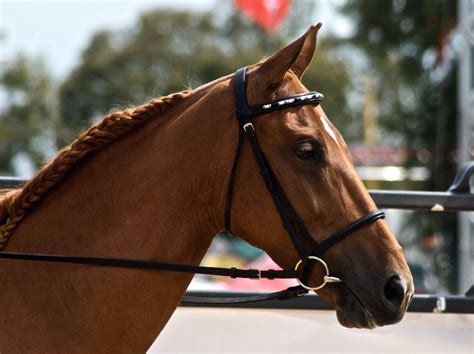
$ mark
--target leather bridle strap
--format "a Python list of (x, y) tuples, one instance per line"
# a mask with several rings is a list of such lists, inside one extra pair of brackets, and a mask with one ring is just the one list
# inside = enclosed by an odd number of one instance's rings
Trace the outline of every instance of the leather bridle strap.
[[(258, 115), (262, 115), (268, 112), (285, 109), (289, 107), (311, 104), (318, 105), (324, 96), (316, 91), (283, 98), (258, 106), (249, 107), (246, 95), (246, 67), (237, 70), (234, 79), (234, 93), (236, 109), (236, 116), (239, 122), (240, 131), (245, 133), (251, 147), (267, 189), (280, 216), (283, 226), (287, 231), (301, 260), (307, 259), (309, 255), (316, 256), (321, 256), (325, 251), (351, 233), (370, 222), (384, 217), (384, 212), (378, 210), (371, 212), (342, 229), (319, 244), (309, 233), (304, 223), (292, 205), (267, 160), (260, 146), (251, 118)], [(231, 175), (226, 206), (226, 227), (230, 228), (230, 218), (231, 198), (235, 172), (242, 141), (242, 133), (240, 133), (237, 151)], [(299, 235), (303, 237), (306, 243), (311, 245), (311, 252), (307, 252)], [(305, 100), (298, 100), (304, 96)]]
[(143, 269), (185, 273), (192, 273), (205, 275), (226, 276), (233, 278), (262, 279), (293, 279), (297, 277), (297, 272), (293, 270), (271, 270), (245, 269), (212, 267), (196, 266), (180, 264), (175, 264), (138, 260), (95, 257), (40, 254), (5, 252), (0, 252), (0, 258), (13, 260), (36, 261), (59, 263), (65, 263), (94, 265), (98, 266)]
[[(137, 260), (94, 257), (40, 254), (0, 252), (0, 259), (4, 259), (28, 261), (36, 261), (58, 263), (82, 264), (109, 267), (126, 268), (188, 273), (219, 276), (227, 276), (233, 278), (264, 279), (293, 279), (298, 276), (296, 271), (292, 270), (268, 270), (225, 268), (196, 266), (177, 264), (160, 263), (156, 262)], [(309, 291), (300, 286), (294, 286), (281, 291), (256, 295), (229, 297), (216, 297), (184, 296), (181, 301), (182, 304), (194, 304), (199, 305), (214, 304), (243, 303), (272, 300), (278, 299), (283, 300), (304, 295)]]
[(285, 300), (305, 295), (309, 292), (301, 286), (294, 286), (288, 288), (284, 290), (279, 291), (270, 293), (266, 293), (255, 295), (250, 295), (234, 296), (230, 297), (224, 296), (207, 297), (201, 296), (191, 296), (187, 295), (183, 297), (181, 304), (193, 304), (234, 304), (254, 302), (259, 302), (273, 300)]
[(275, 111), (305, 104), (318, 104), (322, 98), (322, 94), (315, 92), (305, 93), (272, 101), (263, 105), (250, 107), (247, 102), (245, 73), (246, 75), (246, 67), (237, 70), (234, 79), (234, 92), (236, 111), (236, 116), (239, 122), (239, 138), (237, 150), (229, 180), (225, 210), (225, 221), (226, 229), (230, 230), (230, 214), (235, 173), (237, 168), (242, 141), (242, 132), (244, 132), (250, 144), (258, 166), (268, 191), (278, 212), (283, 225), (290, 237), (296, 251), (301, 259), (307, 258), (307, 253), (303, 244), (298, 236), (298, 232), (303, 235), (307, 242), (315, 246), (315, 241), (310, 235), (305, 226), (294, 209), (275, 175), (262, 150), (258, 141), (253, 125), (250, 120), (251, 117), (264, 114)]
[(343, 239), (347, 236), (366, 225), (378, 219), (381, 219), (385, 217), (385, 213), (381, 210), (377, 210), (369, 213), (330, 236), (330, 237), (319, 243), (312, 249), (311, 255), (317, 256), (321, 257), (324, 252), (335, 244)]

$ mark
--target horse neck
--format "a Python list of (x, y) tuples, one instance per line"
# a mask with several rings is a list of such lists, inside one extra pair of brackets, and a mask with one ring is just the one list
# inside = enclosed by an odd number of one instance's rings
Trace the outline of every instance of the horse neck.
[[(220, 192), (215, 186), (225, 185), (225, 176), (219, 174), (220, 170), (217, 162), (222, 161), (222, 153), (212, 139), (218, 118), (215, 114), (201, 112), (194, 104), (203, 94), (198, 93), (159, 115), (139, 129), (116, 141), (76, 167), (64, 180), (51, 190), (19, 226), (9, 242), (8, 250), (41, 251), (87, 251), (96, 254), (112, 256), (120, 255), (141, 256), (149, 252), (148, 257), (172, 257), (171, 253), (162, 256), (163, 250), (179, 249), (179, 244), (196, 240), (210, 242), (210, 237), (222, 228)], [(36, 230), (35, 237), (27, 238), (23, 235), (30, 225)], [(221, 159), (212, 159), (213, 155), (220, 155)]]
[[(208, 90), (200, 90), (135, 131), (108, 146), (74, 168), (64, 180), (51, 190), (20, 224), (7, 245), (7, 251), (96, 256), (152, 260), (172, 263), (199, 264), (213, 237), (223, 226), (223, 210), (226, 184), (234, 149), (230, 127), (234, 123), (217, 112), (233, 111), (226, 105), (232, 102), (224, 99), (210, 106), (207, 98)], [(67, 267), (68, 271), (54, 279), (75, 282), (73, 286), (86, 294), (101, 282), (107, 282), (109, 288), (98, 293), (96, 288), (91, 294), (93, 300), (96, 296), (97, 313), (111, 293), (121, 294), (112, 300), (114, 310), (102, 315), (104, 319), (102, 325), (110, 330), (111, 322), (115, 326), (136, 324), (136, 339), (129, 339), (137, 341), (141, 338), (149, 345), (169, 318), (193, 276), (184, 274), (92, 268), (86, 271), (94, 277), (84, 279), (79, 276), (80, 270), (90, 266)], [(93, 317), (97, 315), (91, 308), (95, 304), (86, 296), (66, 295), (61, 298), (65, 307), (81, 309), (81, 299), (88, 299), (87, 312)]]

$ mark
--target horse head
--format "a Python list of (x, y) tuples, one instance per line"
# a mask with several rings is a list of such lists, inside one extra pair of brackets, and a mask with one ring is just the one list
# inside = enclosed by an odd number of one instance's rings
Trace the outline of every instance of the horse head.
[[(319, 258), (301, 259), (282, 223), (280, 214), (266, 189), (250, 145), (244, 141), (240, 155), (240, 166), (236, 173), (232, 209), (232, 230), (248, 242), (267, 251), (282, 268), (291, 269), (301, 260), (305, 265), (304, 283), (309, 288), (319, 288), (326, 271), (321, 265), (327, 264), (330, 273), (342, 282), (327, 283), (316, 292), (336, 309), (339, 322), (346, 327), (370, 328), (395, 323), (402, 319), (413, 295), (413, 280), (401, 248), (386, 221), (382, 220), (379, 214), (362, 227), (351, 230), (350, 234), (317, 254)], [(377, 209), (350, 160), (346, 143), (319, 104), (289, 105), (285, 108), (259, 114), (251, 118), (251, 128), (257, 134), (264, 161), (269, 166), (280, 188), (285, 194), (288, 206), (280, 207), (300, 221), (298, 225), (293, 225), (303, 251), (311, 254), (312, 243), (323, 243), (329, 237)], [(308, 92), (300, 80), (312, 60), (316, 45), (316, 38), (320, 25), (310, 27), (303, 36), (268, 58), (250, 67), (244, 75), (246, 98), (250, 107), (270, 107), (267, 102), (284, 105), (293, 102), (294, 97)], [(291, 99), (279, 101), (283, 96)], [(303, 237), (305, 232), (311, 239)]]

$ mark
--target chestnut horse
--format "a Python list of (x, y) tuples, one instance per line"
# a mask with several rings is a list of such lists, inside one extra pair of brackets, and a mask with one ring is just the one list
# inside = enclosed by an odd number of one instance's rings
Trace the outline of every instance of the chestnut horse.
[[(194, 89), (153, 100), (145, 105), (109, 114), (62, 151), (21, 189), (4, 192), (0, 205), (0, 246), (3, 251), (139, 259), (193, 265), (199, 264), (215, 235), (223, 228), (227, 188), (238, 139), (238, 125), (233, 90), (234, 74)], [(172, 315), (192, 278), (193, 274), (0, 259), (0, 353), (143, 353), (149, 348)], [(316, 241), (320, 241), (376, 208), (349, 159), (344, 140), (319, 105), (302, 105), (272, 112), (252, 120), (265, 156), (295, 209)], [(339, 322), (346, 327), (371, 328), (398, 322), (402, 319), (413, 293), (412, 278), (400, 246), (385, 221), (378, 219), (359, 229), (327, 251), (323, 257), (333, 273), (342, 279), (344, 283), (330, 283), (317, 292), (336, 309)], [(232, 230), (243, 239), (267, 252), (282, 268), (292, 269), (299, 259), (267, 191), (249, 143), (244, 140), (234, 181), (232, 212)], [(301, 37), (272, 56), (250, 67), (246, 75), (247, 100), (251, 106), (307, 91), (299, 80), (314, 56), (318, 26), (312, 27)], [(311, 279), (322, 276), (318, 270), (311, 273)]]

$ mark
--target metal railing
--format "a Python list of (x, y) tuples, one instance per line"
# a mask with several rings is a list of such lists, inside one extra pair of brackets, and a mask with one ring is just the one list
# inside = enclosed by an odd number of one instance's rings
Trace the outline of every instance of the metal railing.
[[(474, 195), (471, 191), (470, 180), (474, 173), (474, 161), (471, 161), (460, 168), (450, 188), (445, 192), (412, 191), (400, 190), (389, 191), (381, 190), (369, 190), (370, 194), (379, 208), (422, 210), (437, 212), (444, 211), (474, 211)], [(474, 314), (474, 287), (473, 285), (464, 296), (416, 295), (407, 311), (413, 312), (458, 313)], [(203, 305), (207, 307), (273, 308), (284, 309), (309, 309), (328, 310), (332, 309), (329, 305), (316, 295), (308, 295), (308, 296), (286, 300), (272, 300), (254, 303), (236, 304), (223, 304)], [(185, 295), (206, 297), (253, 296), (257, 293), (216, 292), (188, 291)], [(28, 181), (15, 177), (0, 177), (0, 188), (18, 187)], [(181, 306), (200, 306), (198, 305), (189, 305), (181, 304)]]
[[(474, 285), (464, 296), (460, 296), (448, 295), (450, 296), (416, 294), (407, 310), (408, 312), (437, 313), (447, 313), (470, 314), (474, 314)], [(316, 295), (306, 295), (306, 296), (283, 300), (270, 300), (258, 302), (222, 304), (215, 303), (202, 305), (183, 303), (179, 306), (188, 307), (247, 308), (262, 309), (284, 309), (307, 310), (334, 310), (329, 304)], [(214, 298), (237, 297), (254, 296), (260, 293), (250, 292), (206, 291), (187, 291), (186, 295), (205, 298), (207, 297)]]

